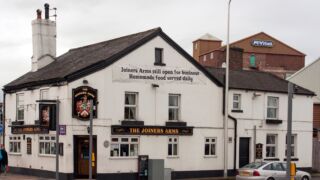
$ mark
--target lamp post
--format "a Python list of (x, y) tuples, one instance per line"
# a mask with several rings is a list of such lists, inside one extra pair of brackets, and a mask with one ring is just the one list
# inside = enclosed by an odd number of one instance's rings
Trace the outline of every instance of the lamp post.
[(229, 0), (228, 3), (228, 7), (227, 26), (227, 35), (226, 54), (226, 61), (225, 80), (225, 105), (224, 110), (225, 108), (224, 117), (224, 177), (227, 177), (228, 175), (228, 133), (228, 104), (229, 86), (229, 51), (230, 47), (229, 43), (230, 29), (230, 10), (231, 0)]

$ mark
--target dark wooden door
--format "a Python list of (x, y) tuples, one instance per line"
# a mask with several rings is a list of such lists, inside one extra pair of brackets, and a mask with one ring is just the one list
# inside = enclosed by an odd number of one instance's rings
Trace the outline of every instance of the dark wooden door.
[[(89, 176), (89, 157), (90, 159), (89, 150), (89, 136), (75, 136), (75, 157), (75, 173), (76, 177), (81, 178), (88, 178)], [(96, 139), (94, 136), (93, 141), (93, 146), (92, 165), (92, 169), (93, 175), (95, 178), (96, 172), (96, 147)]]
[(250, 150), (249, 152), (250, 146), (250, 138), (240, 138), (239, 156), (239, 168), (240, 168), (245, 165), (249, 163), (250, 157)]

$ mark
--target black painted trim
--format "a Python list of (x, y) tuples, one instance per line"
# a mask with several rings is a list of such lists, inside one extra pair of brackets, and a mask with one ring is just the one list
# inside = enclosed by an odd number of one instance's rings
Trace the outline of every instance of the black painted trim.
[[(173, 171), (172, 174), (172, 179), (178, 179), (195, 178), (200, 178), (217, 177), (222, 177), (224, 175), (224, 171), (222, 170), (200, 170), (196, 171)], [(228, 176), (234, 176), (236, 173), (236, 171), (232, 170), (228, 170)]]
[(266, 124), (282, 124), (283, 121), (278, 119), (266, 119)]
[(123, 120), (122, 122), (121, 120), (121, 125), (128, 126), (144, 126), (144, 121), (132, 120)]
[(187, 126), (187, 123), (182, 121), (167, 121), (165, 125), (168, 126), (173, 126), (178, 127), (176, 126), (180, 127)]
[(280, 161), (280, 159), (278, 158), (266, 158), (263, 160), (268, 161)]
[[(291, 161), (299, 161), (299, 158), (291, 158)], [(284, 158), (283, 161), (287, 161), (287, 158)]]
[[(55, 178), (55, 173), (54, 171), (50, 171), (37, 169), (26, 168), (16, 167), (10, 167), (10, 173), (24, 175), (35, 176), (45, 178), (51, 178), (51, 179)], [(68, 180), (73, 179), (73, 174), (71, 173), (59, 173), (59, 179), (62, 180)]]
[(243, 110), (240, 110), (232, 109), (231, 112), (236, 113), (243, 113)]
[(98, 175), (97, 173), (96, 179), (99, 180), (106, 180), (110, 179), (115, 180), (138, 180), (138, 173), (99, 173)]
[(164, 63), (154, 63), (155, 66), (166, 66), (166, 64)]

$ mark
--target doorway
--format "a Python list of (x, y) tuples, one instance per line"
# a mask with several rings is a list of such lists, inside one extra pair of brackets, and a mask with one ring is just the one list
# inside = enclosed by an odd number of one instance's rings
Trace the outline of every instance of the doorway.
[(240, 168), (249, 163), (250, 159), (250, 138), (240, 138), (239, 155), (239, 168)]
[[(89, 136), (74, 136), (74, 174), (75, 178), (88, 178), (89, 176), (89, 157), (90, 159), (89, 150)], [(96, 136), (93, 136), (93, 146), (92, 165), (92, 172), (94, 178), (96, 176), (97, 162), (97, 143)]]

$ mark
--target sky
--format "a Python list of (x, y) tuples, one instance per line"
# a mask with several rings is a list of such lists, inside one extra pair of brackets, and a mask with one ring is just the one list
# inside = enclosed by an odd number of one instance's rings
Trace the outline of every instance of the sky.
[[(31, 21), (36, 18), (36, 9), (43, 9), (44, 3), (49, 3), (51, 7), (57, 7), (57, 56), (61, 55), (70, 49), (146, 30), (157, 27), (161, 27), (163, 31), (188, 52), (192, 54), (192, 42), (207, 32), (226, 42), (227, 18), (227, 8), (228, 0), (45, 0), (0, 0), (0, 88), (8, 83), (31, 70), (32, 43), (31, 26)], [(315, 0), (232, 0), (231, 5), (230, 38), (232, 42), (263, 31), (306, 54), (306, 66), (320, 56), (319, 44), (320, 40), (320, 1)], [(3, 97), (0, 93), (0, 102)]]

